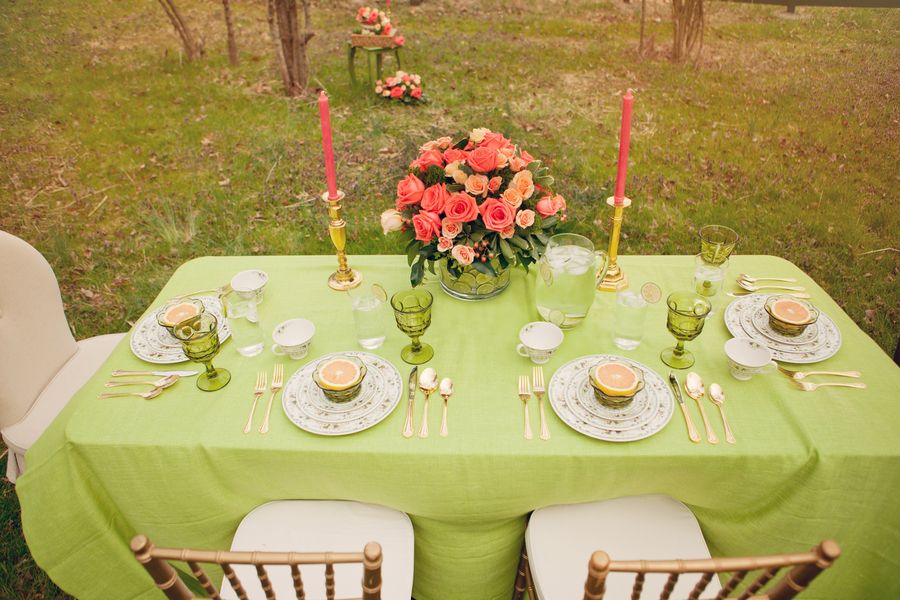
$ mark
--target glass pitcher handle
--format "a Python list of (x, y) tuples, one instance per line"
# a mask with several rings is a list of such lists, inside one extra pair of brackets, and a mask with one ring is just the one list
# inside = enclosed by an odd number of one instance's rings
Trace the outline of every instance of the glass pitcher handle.
[(609, 267), (609, 256), (605, 251), (599, 250), (595, 250), (594, 253), (597, 258), (599, 258), (601, 263), (598, 268), (595, 279), (595, 287), (599, 285), (606, 275)]

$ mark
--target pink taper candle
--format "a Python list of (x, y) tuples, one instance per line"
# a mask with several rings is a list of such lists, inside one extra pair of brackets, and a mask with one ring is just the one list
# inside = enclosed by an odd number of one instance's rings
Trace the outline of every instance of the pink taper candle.
[(614, 201), (615, 205), (620, 206), (624, 204), (625, 193), (625, 183), (627, 168), (629, 148), (633, 98), (632, 90), (628, 89), (623, 99), (622, 118), (620, 136), (620, 142), (617, 173), (614, 196)]
[(336, 181), (336, 175), (332, 142), (329, 106), (328, 98), (324, 90), (320, 93), (319, 102), (319, 108), (325, 163), (327, 184), (328, 198), (333, 199), (338, 197)]

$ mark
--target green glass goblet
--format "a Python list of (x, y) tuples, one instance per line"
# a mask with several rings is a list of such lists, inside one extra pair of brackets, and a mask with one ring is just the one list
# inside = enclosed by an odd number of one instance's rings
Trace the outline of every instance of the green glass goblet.
[(707, 316), (711, 309), (711, 304), (706, 298), (693, 292), (675, 292), (668, 296), (667, 301), (668, 311), (667, 328), (677, 340), (676, 346), (663, 350), (660, 357), (665, 364), (676, 369), (685, 369), (691, 367), (694, 363), (694, 355), (684, 348), (685, 341), (693, 340), (701, 333)]
[(431, 323), (431, 313), (433, 297), (430, 292), (420, 289), (412, 289), (395, 293), (391, 299), (391, 305), (394, 310), (396, 322), (399, 329), (411, 338), (411, 344), (403, 348), (401, 352), (401, 359), (410, 364), (422, 364), (430, 360), (434, 354), (433, 348), (427, 344), (422, 344), (419, 340)]
[(213, 314), (204, 312), (179, 323), (174, 326), (173, 335), (181, 342), (184, 353), (191, 360), (203, 364), (206, 370), (203, 374), (198, 375), (196, 383), (198, 388), (204, 391), (216, 391), (226, 386), (231, 378), (230, 372), (224, 369), (216, 369), (212, 364), (212, 359), (219, 353), (220, 343), (218, 332), (218, 321)]
[(720, 225), (708, 225), (701, 228), (699, 234), (701, 245), (701, 256), (704, 261), (712, 265), (719, 265), (725, 262), (733, 252), (739, 237), (737, 233), (732, 229), (728, 227)]

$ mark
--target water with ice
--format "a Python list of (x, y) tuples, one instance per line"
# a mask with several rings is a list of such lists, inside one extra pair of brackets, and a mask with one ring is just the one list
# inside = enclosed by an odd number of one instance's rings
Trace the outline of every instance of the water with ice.
[(384, 318), (385, 320), (384, 301), (372, 295), (365, 294), (353, 297), (352, 304), (354, 320), (359, 344), (366, 349), (378, 349), (384, 342), (386, 336)]
[(260, 327), (256, 301), (232, 297), (226, 298), (227, 322), (230, 330), (234, 346), (241, 355), (247, 357), (258, 356), (264, 349), (264, 338)]
[(643, 335), (647, 303), (638, 291), (632, 290), (620, 290), (616, 295), (616, 306), (614, 318), (613, 342), (619, 348), (625, 350), (634, 350), (640, 345)]
[(555, 246), (550, 244), (542, 258), (537, 279), (536, 294), (537, 309), (542, 318), (565, 328), (573, 327), (583, 320), (591, 306), (595, 295), (595, 254), (587, 248), (576, 245), (563, 245)]

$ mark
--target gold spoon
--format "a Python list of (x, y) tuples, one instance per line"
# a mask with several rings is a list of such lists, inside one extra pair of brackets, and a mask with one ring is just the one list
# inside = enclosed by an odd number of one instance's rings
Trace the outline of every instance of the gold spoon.
[(98, 395), (98, 399), (104, 399), (135, 396), (146, 399), (151, 399), (160, 395), (165, 389), (157, 387), (147, 392), (140, 393), (136, 392), (118, 393), (106, 393)]
[(420, 376), (419, 383), (419, 388), (425, 396), (422, 423), (419, 433), (419, 438), (426, 438), (429, 436), (428, 423), (428, 419), (429, 397), (438, 387), (437, 373), (434, 369), (429, 367), (423, 370)]
[(163, 389), (169, 387), (178, 381), (180, 377), (177, 375), (169, 375), (154, 382), (138, 381), (116, 382), (107, 382), (103, 385), (106, 387), (115, 387), (137, 385), (150, 385), (154, 387)]
[(448, 410), (448, 401), (453, 392), (453, 381), (449, 378), (445, 378), (441, 380), (440, 388), (440, 392), (444, 402), (441, 422), (440, 435), (442, 437), (448, 437), (448, 426), (447, 422)]
[(719, 440), (710, 423), (704, 410), (701, 400), (705, 392), (705, 389), (701, 378), (696, 372), (690, 372), (686, 377), (684, 387), (687, 394), (697, 402), (705, 428), (708, 442), (712, 444), (717, 444)]
[(710, 388), (709, 395), (710, 399), (718, 408), (723, 424), (725, 431), (725, 438), (727, 443), (732, 444), (737, 443), (726, 419), (723, 407), (725, 396), (724, 390), (722, 388), (718, 383), (713, 383)]

